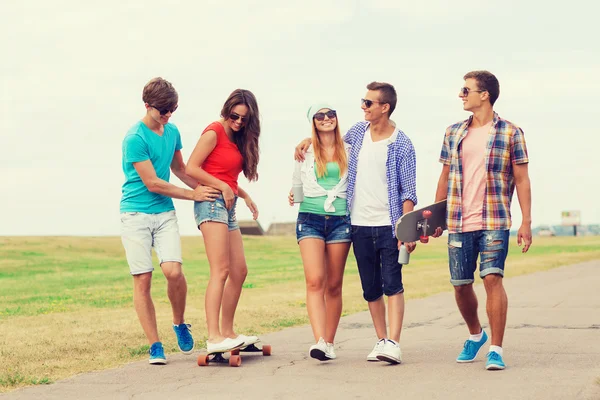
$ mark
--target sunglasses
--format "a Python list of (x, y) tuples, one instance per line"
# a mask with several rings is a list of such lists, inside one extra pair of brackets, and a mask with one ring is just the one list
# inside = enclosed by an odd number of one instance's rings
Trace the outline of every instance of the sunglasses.
[(384, 103), (377, 101), (370, 100), (366, 99), (361, 99), (361, 105), (365, 104), (366, 108), (370, 108), (373, 104), (374, 103), (384, 104)]
[(247, 122), (248, 118), (248, 117), (245, 116), (243, 117), (235, 113), (231, 113), (229, 117), (232, 121), (236, 121), (241, 118), (241, 122), (243, 123)]
[(317, 113), (312, 117), (318, 121), (323, 121), (327, 115), (327, 118), (332, 119), (337, 117), (337, 114), (335, 110), (330, 110), (324, 113), (322, 112), (320, 112)]
[(174, 113), (177, 110), (178, 106), (179, 105), (177, 105), (172, 108), (157, 108), (156, 106), (150, 105), (148, 106), (154, 108), (158, 111), (159, 111), (160, 115), (163, 116), (170, 112), (170, 113)]
[(484, 92), (487, 90), (473, 90), (469, 88), (465, 87), (462, 87), (461, 90), (461, 95), (466, 97), (471, 92)]

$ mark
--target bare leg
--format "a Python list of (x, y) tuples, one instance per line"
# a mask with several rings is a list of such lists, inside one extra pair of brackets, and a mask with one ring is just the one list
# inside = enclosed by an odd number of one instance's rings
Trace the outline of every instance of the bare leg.
[(219, 325), (219, 318), (225, 283), (229, 274), (229, 248), (228, 225), (216, 222), (205, 222), (200, 225), (205, 245), (206, 252), (210, 267), (210, 276), (206, 291), (205, 302), (206, 317), (208, 334), (208, 342), (214, 343), (218, 343), (225, 339), (220, 330)]
[(327, 273), (325, 265), (325, 244), (323, 240), (311, 238), (300, 240), (299, 245), (304, 267), (306, 286), (306, 300), (307, 310), (314, 336), (316, 341), (325, 336), (326, 324), (325, 285), (326, 285)]
[(150, 345), (159, 341), (156, 319), (155, 310), (151, 296), (151, 286), (152, 272), (142, 274), (133, 276), (134, 288), (134, 304), (137, 315)]
[(223, 336), (233, 338), (238, 337), (233, 328), (235, 314), (239, 299), (242, 291), (242, 287), (248, 273), (247, 266), (245, 259), (241, 231), (238, 229), (229, 232), (229, 257), (230, 263), (229, 276), (225, 284), (222, 301), (222, 308), (221, 331)]
[(379, 339), (387, 338), (387, 333), (385, 313), (385, 301), (382, 295), (379, 299), (368, 303), (370, 312), (377, 335)]
[(182, 265), (178, 262), (165, 262), (160, 265), (167, 280), (168, 290), (168, 295), (171, 304), (173, 315), (173, 324), (178, 325), (184, 323), (184, 316), (186, 304), (187, 288), (187, 283), (182, 271)]
[(399, 293), (388, 297), (388, 311), (389, 327), (390, 333), (389, 338), (399, 343), (402, 327), (404, 314), (405, 304), (404, 293)]
[(491, 345), (502, 346), (506, 325), (508, 302), (507, 296), (503, 284), (503, 279), (500, 275), (494, 274), (484, 276), (483, 280), (487, 295), (487, 301), (486, 306), (491, 332)]
[(338, 326), (342, 311), (342, 288), (344, 271), (348, 253), (350, 248), (350, 243), (335, 243), (326, 245), (326, 271), (325, 306), (326, 316), (324, 336), (325, 341), (329, 343), (333, 343)]
[(475, 335), (481, 333), (482, 328), (477, 313), (478, 303), (476, 295), (473, 288), (473, 283), (467, 285), (455, 286), (455, 298), (460, 312), (468, 327), (470, 334)]

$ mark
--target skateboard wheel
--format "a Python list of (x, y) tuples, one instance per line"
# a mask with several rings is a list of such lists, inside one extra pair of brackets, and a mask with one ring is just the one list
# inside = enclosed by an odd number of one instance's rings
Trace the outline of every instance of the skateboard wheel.
[(429, 239), (429, 237), (427, 236), (421, 236), (420, 238), (420, 242), (426, 244), (424, 243), (428, 243)]
[(264, 356), (270, 356), (271, 354), (271, 349), (272, 351), (271, 345), (263, 345), (262, 347), (262, 351)]
[(198, 364), (198, 366), (208, 366), (209, 364), (209, 355), (200, 355), (197, 362)]
[(426, 218), (430, 218), (432, 216), (432, 212), (430, 210), (427, 210), (423, 211), (423, 217)]
[(240, 349), (235, 349), (231, 351), (230, 354), (233, 355), (239, 355), (240, 353)]
[(240, 356), (238, 355), (231, 355), (229, 359), (229, 365), (232, 367), (239, 367), (241, 364), (242, 360)]

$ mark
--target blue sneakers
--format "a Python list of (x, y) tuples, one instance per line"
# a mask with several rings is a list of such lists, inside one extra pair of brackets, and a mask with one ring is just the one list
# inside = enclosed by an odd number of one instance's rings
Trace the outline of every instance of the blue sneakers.
[(483, 332), (482, 339), (478, 342), (470, 340), (465, 340), (464, 347), (462, 351), (459, 355), (456, 361), (459, 363), (465, 363), (472, 362), (476, 357), (478, 353), (481, 348), (487, 341), (488, 337), (484, 330)]
[(164, 354), (164, 350), (161, 342), (156, 342), (154, 343), (153, 343), (149, 350), (150, 357), (149, 359), (149, 363), (151, 364), (164, 365), (166, 364), (166, 358)]
[(179, 325), (173, 325), (174, 330), (177, 338), (178, 346), (181, 352), (185, 354), (191, 354), (194, 348), (194, 340), (192, 336), (190, 331), (191, 325), (183, 323)]
[(502, 356), (494, 351), (492, 351), (487, 354), (486, 370), (501, 370), (505, 369), (505, 365), (503, 361)]

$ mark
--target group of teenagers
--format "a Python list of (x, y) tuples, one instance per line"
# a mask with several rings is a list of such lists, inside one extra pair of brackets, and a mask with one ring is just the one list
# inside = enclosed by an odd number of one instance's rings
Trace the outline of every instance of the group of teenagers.
[[(248, 271), (235, 211), (237, 199), (242, 198), (256, 220), (259, 211), (251, 196), (237, 184), (241, 171), (250, 182), (258, 179), (260, 120), (256, 98), (249, 90), (235, 89), (221, 108), (220, 119), (205, 127), (187, 163), (182, 158), (180, 132), (169, 120), (178, 107), (178, 94), (170, 82), (156, 77), (144, 86), (142, 97), (147, 113), (127, 132), (122, 145), (122, 165), (125, 176), (120, 207), (122, 240), (134, 285), (134, 306), (150, 346), (150, 364), (166, 364), (164, 349), (159, 338), (151, 290), (153, 247), (165, 276), (173, 315), (173, 327), (180, 351), (189, 355), (196, 345), (184, 317), (188, 285), (182, 270), (181, 242), (172, 198), (193, 200), (195, 222), (203, 236), (210, 272), (205, 298), (208, 353), (226, 352), (258, 343), (259, 338), (234, 331), (235, 312)], [(288, 204), (300, 203), (295, 231), (304, 267), (307, 310), (315, 342), (309, 349), (309, 356), (321, 361), (335, 360), (335, 337), (342, 311), (342, 283), (347, 257), (352, 243), (361, 283), (378, 339), (366, 359), (397, 364), (403, 362), (400, 341), (405, 306), (400, 249), (403, 245), (410, 254), (417, 245), (396, 240), (394, 227), (402, 215), (413, 210), (416, 204), (416, 153), (410, 139), (390, 118), (397, 104), (397, 94), (391, 83), (371, 82), (361, 103), (365, 121), (357, 122), (342, 136), (336, 109), (328, 103), (315, 103), (306, 112), (312, 133), (295, 147), (295, 164)], [(505, 369), (502, 346), (508, 303), (502, 281), (509, 243), (511, 200), (516, 187), (523, 218), (516, 239), (524, 254), (531, 245), (531, 198), (527, 150), (523, 131), (492, 110), (500, 92), (498, 79), (488, 71), (467, 72), (459, 96), (471, 117), (446, 128), (440, 158), (442, 168), (434, 201), (447, 200), (447, 214), (449, 269), (457, 305), (469, 331), (456, 362), (472, 362), (489, 338), (478, 318), (478, 302), (473, 286), (477, 260), (487, 296), (486, 306), (491, 337), (485, 368), (489, 370)], [(169, 184), (170, 171), (191, 189)], [(442, 236), (441, 228), (433, 236)]]

